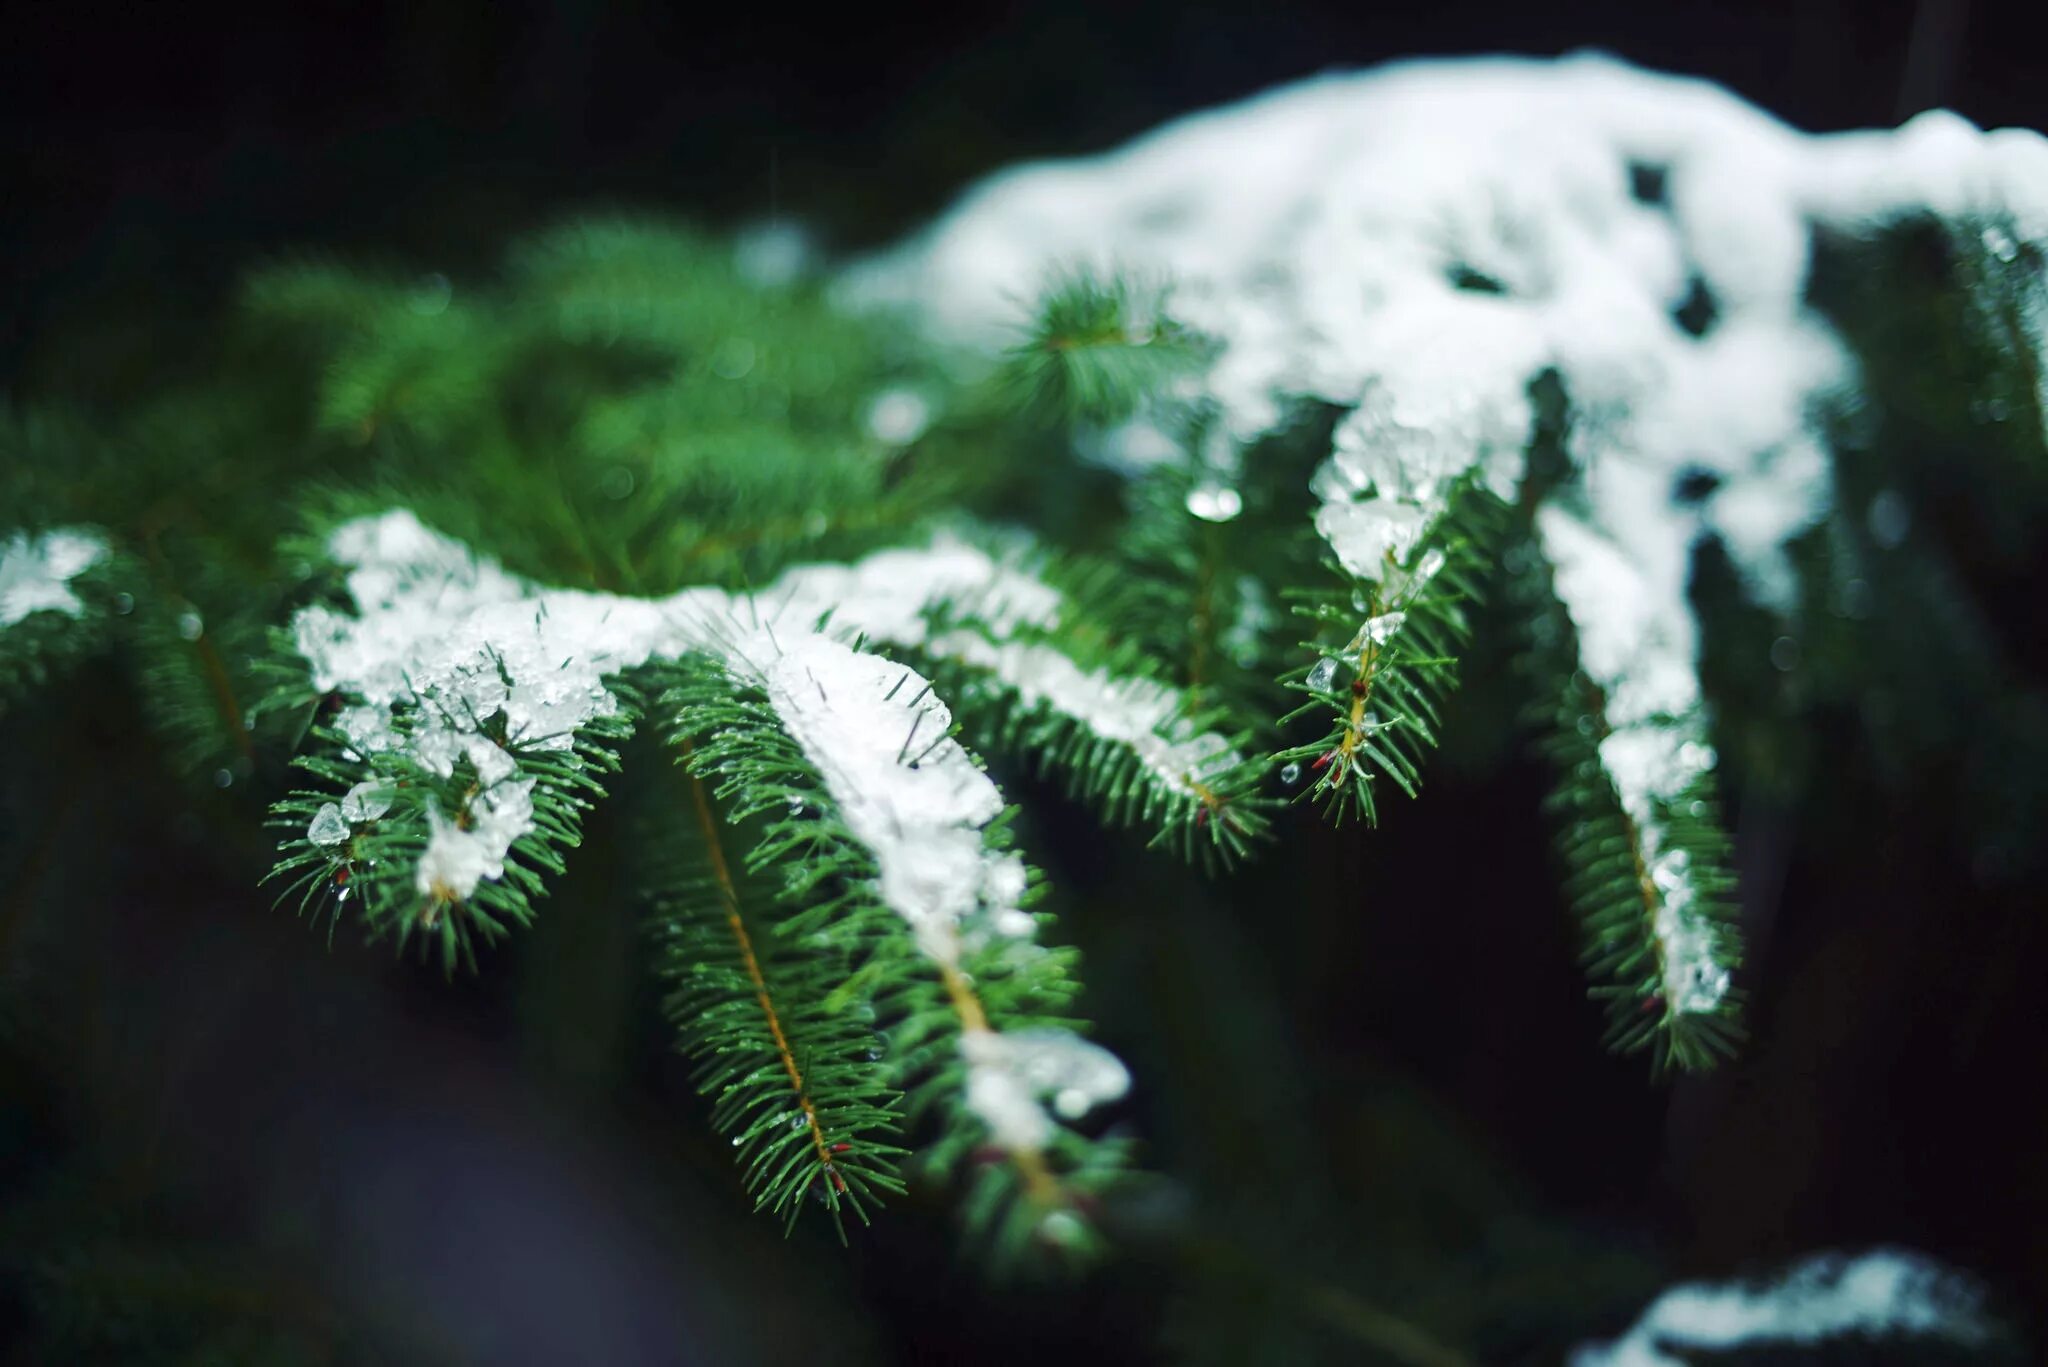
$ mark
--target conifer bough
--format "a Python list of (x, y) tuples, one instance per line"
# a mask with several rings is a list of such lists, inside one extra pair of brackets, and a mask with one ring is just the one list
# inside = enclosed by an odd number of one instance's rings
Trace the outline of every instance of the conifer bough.
[[(1558, 776), (1561, 847), (1614, 1044), (1693, 1068), (1736, 1046), (1738, 945), (1687, 579), (1695, 542), (1717, 536), (1764, 609), (1787, 611), (1795, 581), (1786, 547), (1827, 515), (1832, 430), (1858, 403), (1855, 354), (1804, 297), (1814, 232), (1872, 236), (1931, 221), (1973, 268), (1964, 278), (2011, 376), (1999, 421), (2043, 429), (2048, 143), (1932, 114), (1895, 133), (1802, 138), (1713, 88), (1582, 59), (1421, 65), (1315, 81), (1171, 127), (1107, 157), (998, 176), (916, 242), (834, 275), (761, 271), (760, 254), (651, 224), (579, 223), (519, 246), (498, 280), (459, 287), (302, 260), (252, 280), (211, 383), (96, 427), (36, 408), (7, 414), (10, 529), (0, 544), (0, 688), (12, 696), (114, 640), (132, 640), (181, 753), (228, 784), (289, 753), (312, 782), (277, 803), (281, 877), (302, 902), (457, 962), (530, 917), (636, 728), (647, 727), (678, 763), (646, 876), (670, 1014), (759, 1203), (791, 1220), (809, 1203), (860, 1217), (903, 1184), (906, 1157), (965, 1184), (969, 1220), (1003, 1252), (1085, 1249), (1127, 1146), (1097, 1113), (1131, 1085), (1123, 1064), (1085, 1036), (1072, 954), (1052, 943), (1001, 792), (969, 745), (1052, 769), (1104, 818), (1220, 866), (1252, 851), (1287, 792), (1372, 822), (1387, 785), (1414, 794), (1482, 594), (1516, 606)], [(128, 453), (186, 442), (235, 461), (240, 498), (195, 501), (163, 470), (115, 481)], [(265, 509), (288, 498), (306, 531), (280, 539)], [(1011, 299), (1046, 286), (1021, 341)]]

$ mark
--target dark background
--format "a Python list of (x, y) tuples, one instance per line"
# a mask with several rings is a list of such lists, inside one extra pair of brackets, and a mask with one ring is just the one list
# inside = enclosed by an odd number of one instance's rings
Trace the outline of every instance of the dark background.
[[(911, 1205), (845, 1251), (750, 1220), (661, 1033), (624, 918), (574, 918), (567, 908), (617, 906), (603, 851), (626, 837), (606, 816), (532, 935), (456, 983), (340, 935), (331, 948), (249, 890), (257, 784), (195, 803), (154, 754), (134, 685), (90, 674), (63, 697), (7, 719), (0, 810), (5, 936), (42, 949), (7, 1037), (6, 1229), (107, 1229), (139, 1252), (109, 1275), (104, 1301), (271, 1315), (344, 1342), (370, 1316), (425, 1361), (1149, 1361), (1170, 1333), (1202, 1334), (1162, 1256), (1080, 1291), (985, 1292), (954, 1265), (943, 1211)], [(1869, 782), (1855, 717), (1816, 713), (1817, 782), (1766, 796), (1733, 768), (1756, 1040), (1741, 1062), (1711, 1080), (1662, 1087), (1599, 1050), (1538, 808), (1546, 778), (1515, 749), (1446, 754), (1424, 803), (1397, 808), (1372, 842), (1293, 820), (1278, 851), (1222, 889), (1179, 876), (1013, 780), (1048, 811), (1030, 836), (1064, 889), (1109, 1039), (1135, 1062), (1134, 1120), (1166, 1166), (1213, 1203), (1241, 1194), (1248, 1250), (1291, 1239), (1286, 1192), (1335, 1192), (1356, 1203), (1302, 1217), (1299, 1240), (1361, 1268), (1345, 1238), (1477, 1283), (1511, 1279), (1523, 1221), (1609, 1257), (1575, 1294), (1595, 1325), (1623, 1321), (1647, 1284), (1833, 1245), (1904, 1242), (1976, 1269), (2023, 1322), (2048, 1298), (2040, 894), (1973, 863), (1968, 833)], [(1103, 149), (1169, 116), (1316, 71), (1418, 55), (1606, 48), (1638, 63), (1711, 77), (1807, 129), (1877, 125), (1943, 103), (1984, 124), (2048, 125), (2028, 5), (1789, 0), (1693, 5), (1042, 4), (855, 7), (305, 3), (263, 9), (34, 0), (0, 19), (0, 251), (7, 301), (0, 364), (10, 390), (71, 384), (77, 357), (141, 309), (203, 318), (249, 262), (311, 244), (398, 257), (424, 269), (475, 270), (521, 230), (594, 205), (656, 208), (732, 224), (784, 215), (844, 248), (882, 241), (930, 216), (971, 176), (1024, 156)], [(28, 1278), (0, 1296), (0, 1343), (51, 1313)], [(1571, 1334), (1533, 1311), (1499, 1356), (1543, 1360)], [(81, 737), (59, 756), (30, 754), (29, 727)]]

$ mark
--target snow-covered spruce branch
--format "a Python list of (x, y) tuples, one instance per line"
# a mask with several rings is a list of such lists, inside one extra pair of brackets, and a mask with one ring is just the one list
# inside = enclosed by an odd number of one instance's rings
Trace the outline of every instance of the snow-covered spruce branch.
[[(748, 1097), (732, 1118), (752, 1122), (734, 1141), (785, 1152), (775, 1167), (756, 1159), (764, 1196), (792, 1197), (811, 1184), (835, 1211), (842, 1197), (857, 1213), (873, 1176), (848, 1164), (882, 1168), (896, 1150), (874, 1146), (897, 1118), (881, 1104), (862, 1111), (866, 1130), (842, 1130), (832, 1095), (849, 1084), (905, 1088), (911, 1120), (933, 1117), (941, 1132), (923, 1158), (939, 1177), (974, 1163), (973, 1223), (1008, 1256), (1033, 1235), (1065, 1247), (1088, 1239), (1084, 1199), (1122, 1167), (1121, 1147), (1060, 1124), (1122, 1094), (1128, 1081), (1120, 1062), (1076, 1035), (1064, 1009), (1077, 992), (1069, 953), (1035, 944), (1026, 865), (1009, 849), (1000, 794), (957, 740), (945, 705), (916, 671), (814, 634), (786, 641), (770, 628), (737, 627), (718, 654), (681, 661), (660, 705), (693, 778), (716, 782), (735, 819), (763, 824), (745, 863), (752, 874), (782, 870), (774, 937), (826, 962), (840, 981), (798, 1010), (825, 1013), (859, 1041), (867, 1063), (822, 1073), (817, 1059), (755, 1049), (752, 1078), (736, 1075), (727, 1094)], [(685, 1039), (701, 1027), (679, 1019)]]
[[(1827, 511), (1829, 424), (1855, 404), (1851, 352), (1804, 295), (1814, 236), (1862, 237), (1935, 216), (1982, 271), (1961, 273), (1991, 346), (2027, 356), (2032, 392), (1999, 398), (2031, 436), (2048, 429), (2048, 314), (2036, 274), (2048, 237), (2048, 142), (2024, 130), (1981, 134), (1951, 114), (1925, 114), (1899, 132), (1803, 137), (1713, 87), (1583, 55), (1555, 63), (1492, 59), (1323, 77), (1176, 123), (1099, 158), (1014, 169), (989, 179), (925, 235), (852, 274), (850, 299), (914, 301), (944, 338), (993, 348), (1016, 280), (1135, 270), (1172, 280), (1176, 329), (1215, 343), (1173, 382), (1179, 405), (1214, 410), (1222, 448), (1208, 464), (1230, 473), (1307, 400), (1343, 411), (1314, 482), (1316, 527), (1357, 592), (1310, 608), (1327, 633), (1299, 680), (1336, 719), (1331, 732), (1281, 757), (1322, 769), (1311, 792), (1366, 794), (1360, 756), (1408, 788), (1414, 759), (1383, 742), (1427, 740), (1422, 726), (1373, 713), (1397, 658), (1443, 673), (1454, 632), (1392, 602), (1434, 568), (1432, 536), (1459, 489), (1488, 491), (1535, 520), (1539, 602), (1560, 602), (1579, 655), (1558, 665), (1591, 681), (1563, 699), (1558, 735), (1594, 741), (1566, 764), (1567, 806), (1616, 810), (1567, 822), (1566, 855), (1578, 874), (1600, 992), (1616, 992), (1617, 1040), (1697, 1065), (1725, 1038), (1735, 951), (1710, 830), (1712, 767), (1687, 581), (1695, 542), (1717, 537), (1758, 602), (1783, 612), (1793, 596), (1787, 545)], [(1546, 388), (1565, 405), (1562, 479), (1530, 474)], [(1149, 449), (1146, 411), (1135, 406), (1121, 449)], [(1121, 348), (1132, 329), (1096, 328)], [(1099, 315), (1119, 292), (1094, 290)]]
[(1426, 526), (1417, 526), (1406, 543), (1381, 551), (1377, 576), (1358, 576), (1343, 589), (1306, 593), (1294, 611), (1314, 623), (1319, 638), (1302, 643), (1315, 657), (1287, 678), (1310, 697), (1285, 720), (1317, 716), (1327, 723), (1317, 738), (1279, 753), (1284, 782), (1306, 782), (1304, 797), (1322, 802), (1334, 820), (1351, 810), (1370, 823), (1377, 821), (1376, 780), (1384, 774), (1411, 798), (1418, 793), (1425, 752), (1436, 743), (1442, 698), (1456, 682), (1457, 655), (1470, 635), (1464, 612), (1487, 568), (1486, 554), (1498, 541), (1507, 510), (1488, 491), (1467, 486), (1447, 498), (1444, 509)]
[(1741, 1035), (1732, 972), (1741, 958), (1728, 853), (1711, 773), (1712, 757), (1696, 708), (1674, 713), (1623, 711), (1614, 704), (1614, 674), (1599, 672), (1557, 594), (1547, 564), (1527, 535), (1506, 553), (1519, 567), (1514, 595), (1528, 622), (1529, 649), (1522, 663), (1536, 699), (1529, 712), (1557, 777), (1549, 806), (1559, 823), (1558, 842), (1568, 873), (1565, 891), (1583, 931), (1582, 963), (1608, 1016), (1607, 1043), (1620, 1051), (1650, 1050), (1658, 1066), (1699, 1069), (1730, 1053)]
[[(937, 1161), (954, 1165), (986, 1134), (1002, 1152), (1037, 1217), (1116, 1166), (1113, 1149), (1054, 1124), (1038, 1105), (1043, 1092), (1068, 1116), (1121, 1092), (1122, 1068), (1049, 1015), (1073, 993), (1064, 957), (1031, 944), (1024, 865), (1002, 849), (1000, 795), (954, 738), (950, 711), (915, 669), (845, 644), (854, 633), (975, 672), (984, 693), (1016, 695), (1009, 716), (1056, 717), (1089, 736), (1103, 764), (1112, 750), (1201, 812), (1200, 775), (1242, 763), (1215, 737), (1160, 735), (1179, 714), (1171, 689), (1083, 670), (1025, 629), (1056, 630), (1061, 599), (1036, 579), (955, 538), (842, 566), (802, 566), (752, 597), (696, 588), (656, 601), (536, 587), (399, 511), (343, 524), (328, 539), (354, 611), (309, 606), (295, 618), (293, 638), (319, 699), (326, 748), (299, 761), (324, 783), (279, 805), (279, 822), (294, 832), (279, 867), (304, 899), (359, 904), (373, 929), (436, 940), (449, 963), (529, 915), (543, 874), (557, 871), (621, 739), (644, 712), (634, 685), (663, 687), (661, 711), (695, 783), (714, 782), (733, 822), (769, 821), (744, 861), (752, 875), (787, 871), (770, 907), (742, 896), (716, 830), (689, 839), (711, 875), (663, 888), (672, 934), (696, 947), (721, 938), (716, 981), (683, 975), (683, 1001), (718, 995), (716, 1010), (676, 1016), (686, 1042), (714, 1060), (706, 1075), (764, 1204), (783, 1211), (815, 1183), (855, 1213), (892, 1183), (893, 1086), (946, 1123)], [(844, 1032), (855, 1005), (878, 1012), (889, 1056), (861, 1074), (870, 1039)], [(1082, 1236), (1072, 1220), (1053, 1223), (1062, 1240)], [(746, 1046), (750, 1061), (716, 1056)]]
[[(689, 776), (669, 815), (677, 870), (657, 881), (677, 1016), (762, 1202), (787, 1215), (813, 1192), (839, 1215), (891, 1189), (901, 1117), (935, 1114), (948, 1164), (1001, 1137), (979, 1180), (993, 1205), (1043, 1210), (1038, 1163), (1069, 1193), (1114, 1157), (1045, 1111), (1037, 1031), (1058, 1026), (1071, 985), (1059, 954), (1029, 949), (996, 800), (949, 732), (1053, 766), (1103, 813), (1197, 852), (1236, 855), (1262, 828), (1260, 781), (1292, 764), (1301, 794), (1371, 818), (1380, 780), (1413, 791), (1480, 593), (1516, 603), (1536, 634), (1537, 690), (1561, 770), (1564, 850), (1617, 1043), (1697, 1066), (1732, 1039), (1736, 944), (1713, 794), (1715, 755), (1688, 586), (1696, 544), (1715, 537), (1760, 605), (1788, 610), (1794, 542), (1853, 484), (1827, 465), (1834, 436), (1857, 415), (1854, 317), (1816, 313), (1805, 279), (1814, 241), (1893, 243), (1931, 222), (1956, 259), (1958, 355), (1997, 360), (1997, 449), (2035, 471), (2044, 448), (2048, 143), (1929, 115), (1897, 134), (1802, 138), (1711, 88), (1583, 59), (1417, 66), (1317, 81), (1175, 126), (1097, 161), (1012, 172), (978, 191), (923, 239), (842, 279), (842, 302), (894, 298), (931, 326), (925, 338), (830, 303), (799, 271), (657, 224), (576, 224), (518, 247), (495, 284), (290, 265), (255, 278), (238, 339), (277, 370), (268, 386), (233, 368), (81, 458), (69, 430), (10, 427), (0, 478), (26, 526), (90, 528), (103, 560), (43, 531), (0, 540), (0, 689), (111, 643), (130, 645), (180, 752), (252, 758), (276, 737), (249, 720), (295, 718), (312, 784), (277, 809), (289, 837), (279, 871), (302, 899), (454, 960), (529, 916), (648, 703)], [(961, 775), (957, 819), (931, 828), (929, 875), (967, 879), (954, 940), (919, 921), (867, 804), (928, 770)], [(354, 502), (317, 544), (277, 543), (273, 513), (325, 482)], [(844, 705), (899, 726), (885, 765), (845, 770), (833, 744), (890, 738), (831, 714)], [(1037, 521), (1045, 550), (932, 526), (960, 512)], [(338, 565), (343, 572), (267, 660), (253, 641)], [(1019, 343), (1017, 293), (1055, 279)], [(266, 666), (288, 681), (252, 707), (251, 679)], [(805, 693), (786, 660), (841, 682)], [(1313, 627), (1299, 643), (1281, 606), (1293, 600)]]

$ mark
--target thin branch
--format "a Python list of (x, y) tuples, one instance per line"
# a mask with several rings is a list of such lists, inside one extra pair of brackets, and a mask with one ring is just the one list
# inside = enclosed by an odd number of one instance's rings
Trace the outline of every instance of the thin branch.
[[(845, 1191), (845, 1183), (836, 1170), (827, 1141), (800, 1068), (791, 1049), (748, 930), (741, 914), (738, 893), (719, 835), (718, 823), (701, 780), (693, 773), (688, 778), (694, 808), (704, 838), (714, 878), (726, 903), (726, 920), (738, 946), (751, 985), (779, 1057), (804, 1116), (818, 1161), (839, 1190)], [(686, 764), (695, 749), (689, 737), (681, 738), (681, 748)]]

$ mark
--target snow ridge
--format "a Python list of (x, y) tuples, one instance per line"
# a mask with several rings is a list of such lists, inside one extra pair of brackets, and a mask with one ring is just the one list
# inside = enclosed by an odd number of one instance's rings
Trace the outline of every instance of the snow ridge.
[[(1792, 583), (1783, 543), (1826, 511), (1828, 458), (1815, 417), (1855, 384), (1842, 343), (1802, 297), (1814, 227), (1861, 233), (1916, 212), (1985, 224), (1987, 248), (2008, 261), (2021, 241), (2048, 245), (2048, 140), (2023, 130), (1982, 133), (1952, 113), (1924, 113), (1896, 132), (1805, 136), (1715, 86), (1583, 54), (1553, 62), (1503, 58), (1418, 62), (1308, 79), (1229, 107), (1186, 117), (1103, 156), (1019, 167), (987, 179), (919, 239), (850, 273), (850, 299), (913, 304), (952, 338), (995, 343), (1015, 321), (1015, 291), (1057, 268), (1132, 269), (1171, 277), (1179, 320), (1221, 339), (1225, 350), (1203, 385), (1240, 445), (1273, 428), (1303, 396), (1351, 408), (1314, 483), (1317, 528), (1349, 572), (1377, 583), (1406, 568), (1467, 472), (1505, 498), (1521, 481), (1533, 417), (1530, 383), (1554, 372), (1573, 405), (1570, 451), (1579, 473), (1541, 512), (1538, 531), (1593, 677), (1617, 711), (1602, 755), (1668, 901), (1659, 928), (1677, 1010), (1711, 1010), (1727, 987), (1683, 864), (1658, 858), (1657, 812), (1710, 767), (1696, 673), (1697, 633), (1685, 595), (1692, 545), (1716, 534), (1759, 599), (1784, 604)], [(1705, 499), (1677, 496), (1686, 475), (1713, 476)]]

